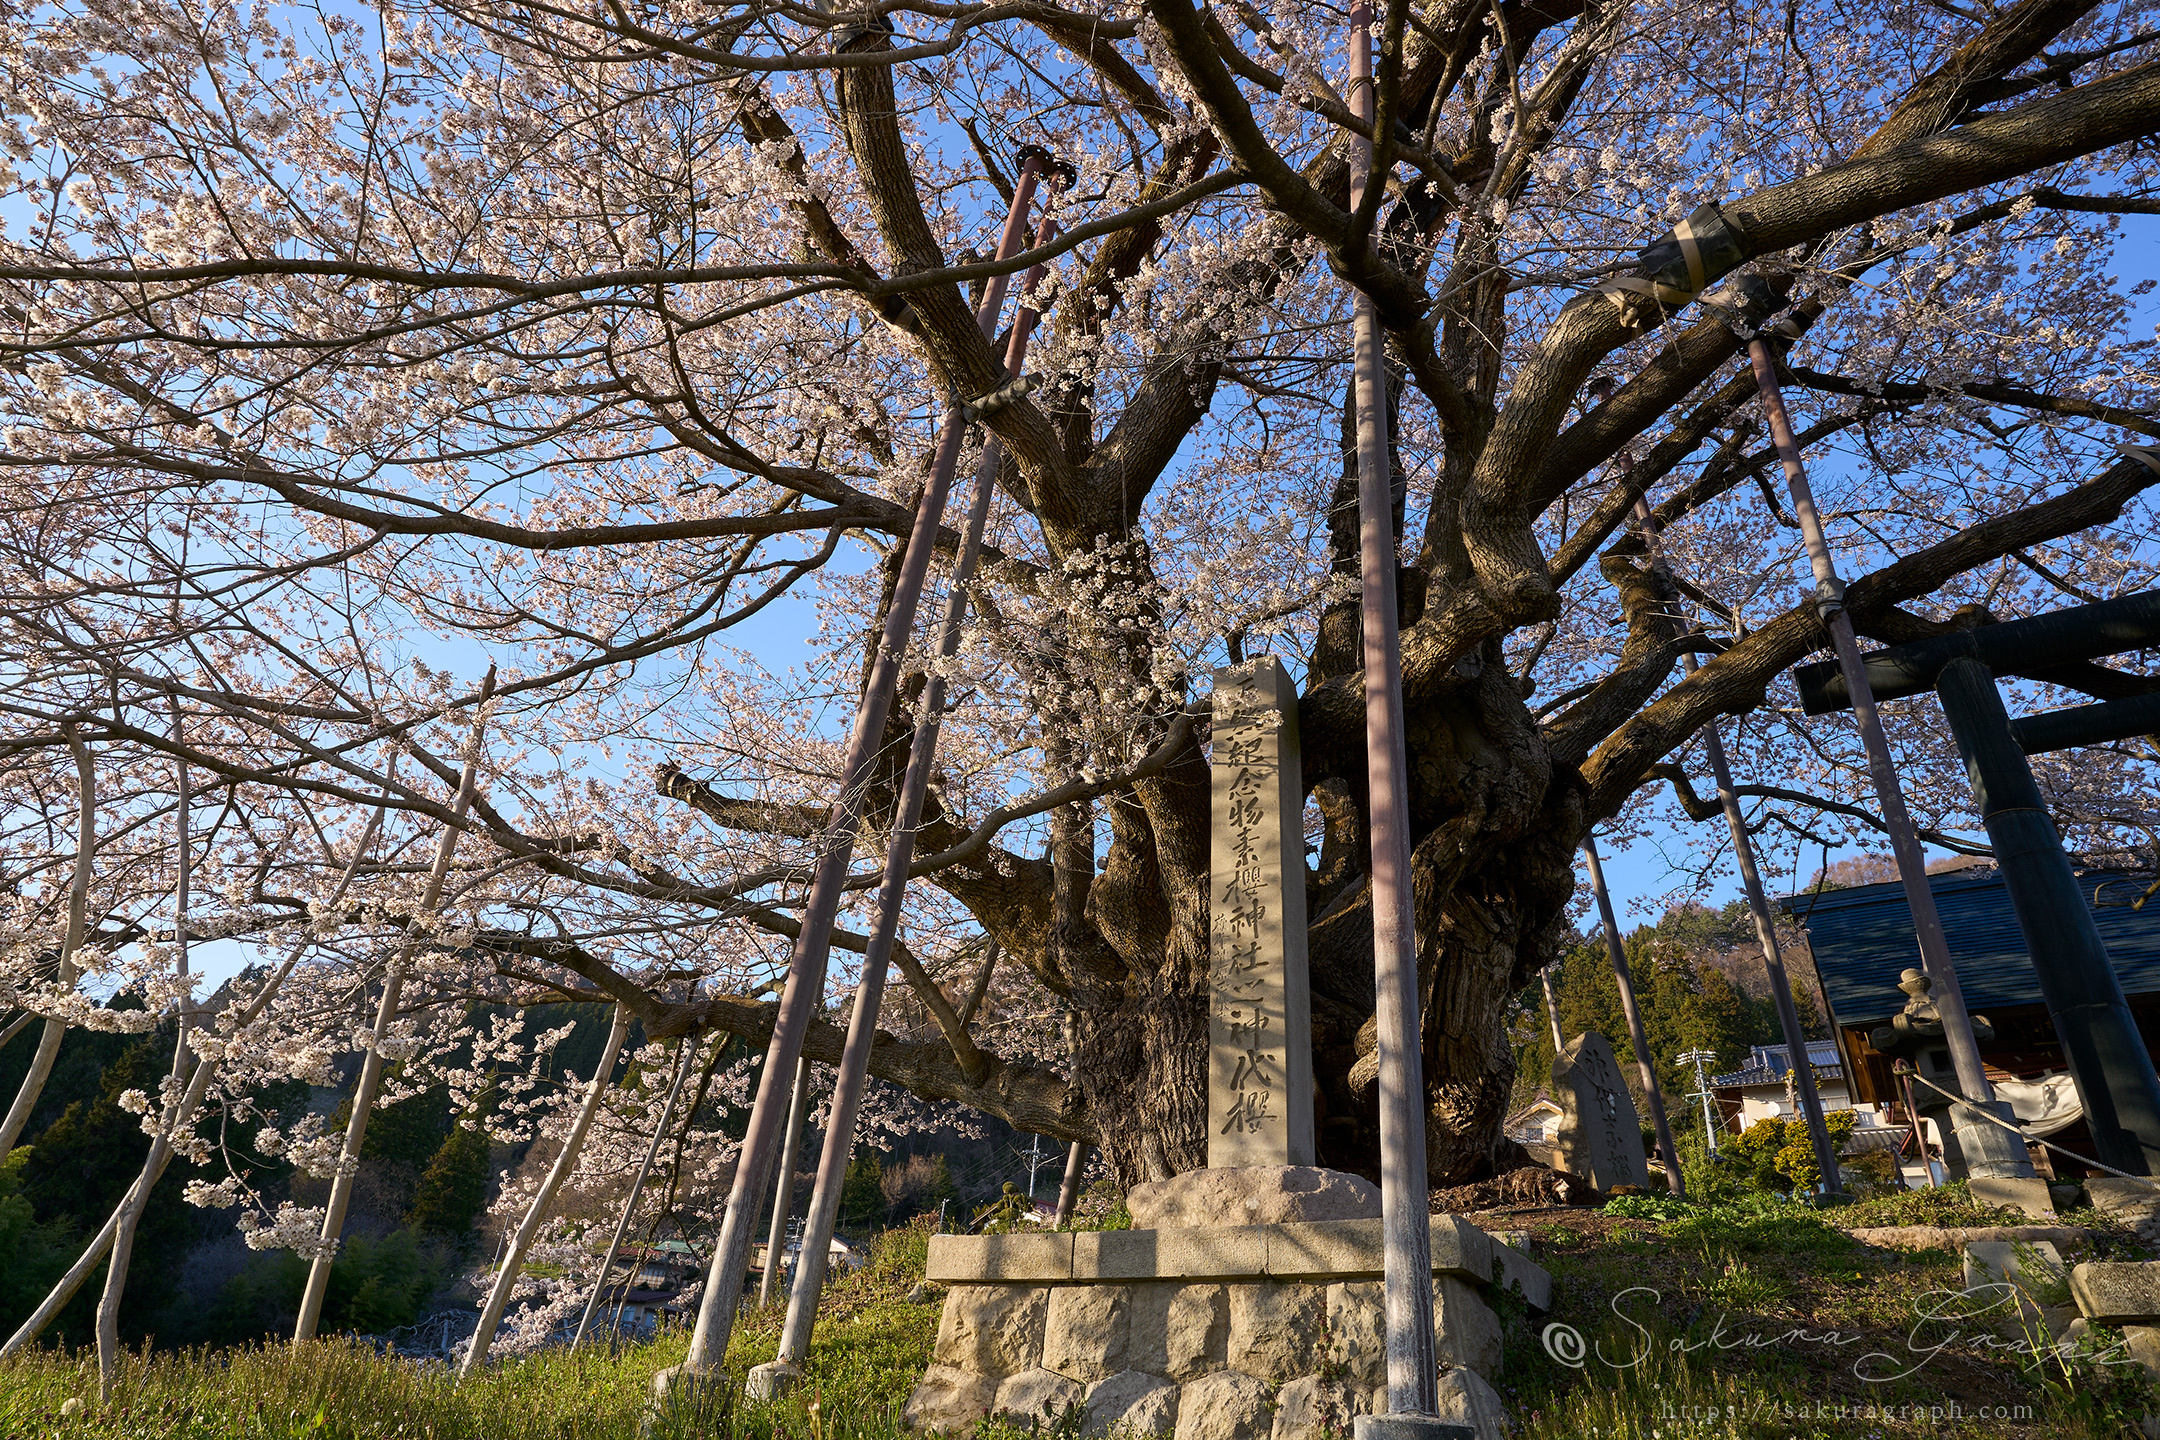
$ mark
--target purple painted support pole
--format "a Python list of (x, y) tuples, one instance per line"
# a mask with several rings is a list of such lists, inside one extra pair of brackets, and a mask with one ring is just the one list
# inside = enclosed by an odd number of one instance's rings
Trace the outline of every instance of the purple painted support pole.
[[(1777, 361), (1766, 339), (1752, 339), (1748, 352), (1767, 421), (1782, 464), (1816, 584), (1815, 607), (1829, 633), (1852, 704), (1915, 931), (1916, 946), (1932, 984), (1930, 998), (1936, 1003), (1961, 1091), (1968, 1099), (1996, 1109), (1925, 869), (1925, 856), (1914, 831), (1884, 734), (1838, 577), (1776, 375)], [(1957, 1127), (1962, 1141), (1969, 1133), (1980, 1152), (1976, 1174), (2033, 1176), (2033, 1169), (2021, 1146), (2002, 1143), (2014, 1138), (1982, 1120)]]
[[(1805, 1037), (1792, 996), (1791, 986), (1776, 939), (1775, 924), (1762, 888), (1754, 848), (1732, 782), (1716, 720), (1702, 729), (1721, 806), (1728, 826), (1773, 993), (1773, 999), (1796, 1081), (1797, 1103), (1807, 1127), (1824, 1188), (1832, 1193), (1840, 1189), (1837, 1157), (1827, 1129)], [(1668, 561), (1662, 551), (1660, 529), (1646, 496), (1636, 501), (1635, 513), (1654, 567), (1671, 579)], [(1691, 676), (1699, 666), (1694, 653), (1683, 653), (1682, 668)], [(1632, 470), (1632, 458), (1622, 451), (1622, 468)]]
[[(1362, 658), (1366, 711), (1378, 1043), (1388, 1411), (1396, 1416), (1431, 1416), (1437, 1404), (1419, 997), (1415, 938), (1397, 591), (1398, 547), (1394, 527), (1383, 338), (1372, 298), (1358, 290), (1354, 298), (1356, 452), (1359, 476)], [(1351, 107), (1369, 127), (1375, 114), (1370, 0), (1358, 0), (1350, 7)], [(1350, 140), (1351, 206), (1356, 209), (1370, 185), (1385, 182), (1372, 174), (1373, 152), (1369, 138), (1353, 135)]]
[[(994, 437), (987, 440), (976, 472), (962, 545), (953, 566), (936, 662), (926, 683), (892, 831), (877, 913), (854, 1001), (846, 1044), (829, 1106), (818, 1172), (804, 1227), (785, 1325), (775, 1361), (752, 1372), (752, 1392), (765, 1399), (785, 1389), (809, 1348), (829, 1257), (886, 980), (914, 852), (914, 841), (934, 764), (948, 682), (945, 668), (958, 654), (964, 630), (968, 585), (978, 558), (1003, 451)], [(1008, 340), (1007, 375), (1018, 376), (1037, 312), (1023, 305)], [(1031, 155), (1023, 168), (1018, 193), (1023, 200), (1039, 174), (1039, 160)], [(1028, 289), (1040, 278), (1041, 266), (1027, 276)], [(1051, 223), (1045, 220), (1043, 241), (1050, 239)]]
[[(808, 1022), (822, 998), (832, 927), (845, 886), (870, 769), (881, 743), (967, 425), (959, 396), (946, 405), (929, 481), (920, 501), (842, 765), (840, 794), (835, 799), (769, 1047), (692, 1339), (683, 1365), (655, 1375), (655, 1396), (668, 1392), (680, 1376), (700, 1377), (721, 1366), (742, 1289), (758, 1204), (769, 1176)], [(1036, 172), (1024, 169), (996, 255), (1001, 260), (1019, 252)], [(1001, 275), (989, 281), (976, 317), (988, 334), (1003, 303), (1009, 277)]]

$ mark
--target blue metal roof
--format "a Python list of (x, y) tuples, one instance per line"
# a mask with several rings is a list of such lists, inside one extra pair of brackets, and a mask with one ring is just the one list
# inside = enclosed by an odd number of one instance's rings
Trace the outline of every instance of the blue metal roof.
[[(1896, 988), (1901, 970), (1920, 966), (1910, 914), (1899, 883), (1886, 883), (1784, 897), (1778, 904), (1805, 926), (1830, 1007), (1841, 1024), (1879, 1023), (1903, 1008), (1906, 997)], [(2044, 1002), (2006, 887), (1996, 870), (1962, 870), (1929, 878), (1968, 1009), (1976, 1012)], [(2160, 894), (2138, 911), (2130, 908), (2153, 882), (2152, 877), (2083, 870), (2077, 877), (2126, 995), (2160, 993)]]
[[(1714, 1088), (1727, 1088), (1782, 1084), (1790, 1067), (1788, 1046), (1779, 1044), (1755, 1046), (1739, 1071), (1710, 1077), (1709, 1084)], [(1824, 1039), (1807, 1041), (1808, 1056), (1817, 1079), (1842, 1078), (1841, 1058), (1834, 1041)]]

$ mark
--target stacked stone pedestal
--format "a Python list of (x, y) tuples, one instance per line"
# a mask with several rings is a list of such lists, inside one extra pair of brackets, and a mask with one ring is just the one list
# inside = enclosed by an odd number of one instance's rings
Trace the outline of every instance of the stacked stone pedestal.
[[(950, 1285), (933, 1362), (903, 1416), (910, 1428), (964, 1436), (989, 1414), (1042, 1425), (1078, 1406), (1087, 1433), (1166, 1437), (1170, 1440), (1321, 1440), (1322, 1432), (1348, 1433), (1352, 1416), (1386, 1411), (1380, 1224), (1376, 1219), (1190, 1229), (932, 1238), (928, 1278)], [(1536, 1309), (1548, 1302), (1551, 1284), (1541, 1269), (1468, 1223), (1440, 1215), (1432, 1221), (1436, 1338), (1446, 1416), (1478, 1425), (1481, 1438), (1500, 1435), (1501, 1410), (1488, 1381), (1501, 1359), (1501, 1328), (1488, 1299), (1497, 1287), (1512, 1289)]]

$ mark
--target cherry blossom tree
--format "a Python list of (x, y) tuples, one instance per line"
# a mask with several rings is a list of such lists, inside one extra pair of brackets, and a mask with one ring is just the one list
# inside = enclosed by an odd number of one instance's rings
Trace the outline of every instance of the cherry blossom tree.
[[(2160, 434), (2151, 343), (2116, 247), (2154, 198), (2160, 88), (2151, 7), (2122, 3), (1704, 5), (1392, 0), (1378, 32), (1377, 185), (1349, 208), (1340, 16), (1317, 5), (1010, 3), (385, 3), (365, 12), (180, 0), (73, 0), (7, 12), (0, 296), (7, 830), (6, 1000), (27, 1020), (105, 1024), (74, 972), (144, 986), (154, 1013), (177, 1004), (179, 835), (195, 874), (185, 936), (305, 956), (297, 971), (250, 974), (191, 1033), (213, 1107), (369, 1049), (470, 1099), (489, 1068), (525, 1078), (489, 1124), (565, 1127), (574, 1086), (540, 1083), (541, 1037), (472, 1026), (474, 1004), (619, 1003), (655, 1045), (765, 1042), (840, 752), (947, 395), (982, 396), (1004, 379), (971, 305), (992, 275), (1048, 266), (1032, 393), (982, 419), (1006, 457), (903, 926), (905, 974), (872, 1073), (904, 1092), (1100, 1147), (1122, 1184), (1204, 1165), (1209, 670), (1272, 651), (1298, 675), (1315, 861), (1307, 876), (1322, 1161), (1370, 1171), (1375, 1145), (1347, 297), (1371, 294), (1388, 334), (1431, 1177), (1453, 1184), (1503, 1160), (1510, 999), (1563, 939), (1584, 834), (1707, 815), (1692, 736), (1720, 719), (1758, 820), (1815, 836), (1873, 820), (1848, 721), (1801, 717), (1781, 673), (1825, 645), (1744, 355), (1749, 335), (1792, 330), (1786, 381), (1863, 634), (1890, 642), (2152, 584), (2151, 467), (2112, 445)], [(2045, 772), (2078, 844), (2151, 847), (2136, 748)], [(1948, 836), (1973, 824), (1939, 724), (1921, 700), (1887, 707), (1924, 824)], [(987, 261), (1020, 144), (1046, 144), (1072, 173), (1045, 201), (1057, 238)], [(841, 947), (858, 949), (911, 722), (903, 704), (887, 729)], [(649, 1088), (612, 1097), (573, 1188), (634, 1169)], [(80, 945), (67, 940), (79, 749), (99, 776)], [(2084, 664), (2034, 677), (2035, 695), (2143, 693), (2142, 675)], [(422, 905), (429, 854), (447, 825), (463, 834), (440, 902)], [(411, 951), (398, 1018), (371, 1029), (385, 965)], [(807, 1053), (839, 1058), (846, 966)], [(484, 710), (477, 796), (461, 817), (452, 792)], [(275, 1243), (314, 1244), (300, 1214), (252, 1222)], [(1661, 568), (1628, 519), (1642, 498), (1663, 530)], [(293, 1135), (310, 1165), (335, 1164), (336, 1136)], [(727, 1147), (686, 1139), (709, 1174)]]

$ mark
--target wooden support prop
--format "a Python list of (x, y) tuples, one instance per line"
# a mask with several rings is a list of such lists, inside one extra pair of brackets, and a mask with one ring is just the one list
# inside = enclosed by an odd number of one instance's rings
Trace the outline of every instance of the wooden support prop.
[(328, 1281), (357, 1174), (364, 1136), (381, 1082), (383, 1063), (379, 1046), (394, 1021), (407, 966), (420, 943), (422, 931), (439, 904), (464, 820), (468, 816), (475, 791), (487, 708), (495, 687), (496, 671), (492, 664), (484, 678), (451, 815), (440, 836), (420, 903), (407, 934), (387, 966), (375, 1022), (363, 1060), (337, 1172), (333, 1179), (318, 1242), (302, 1297), (295, 1329), (295, 1343), (315, 1339)]
[[(210, 1058), (199, 1063), (168, 1124), (162, 1126), (138, 1177), (95, 1237), (35, 1310), (0, 1349), (0, 1361), (14, 1355), (33, 1342), (71, 1300), (112, 1246), (123, 1218), (139, 1197), (153, 1192), (173, 1153), (172, 1138), (190, 1126), (210, 1085), (222, 1067), (222, 1059)], [(273, 1001), (303, 954), (314, 942), (304, 931), (272, 976), (232, 1021), (231, 1033), (244, 1032)], [(370, 818), (326, 907), (334, 907), (342, 901), (380, 828), (387, 807), (379, 806)]]
[(760, 1282), (758, 1305), (763, 1308), (772, 1302), (783, 1260), (787, 1223), (791, 1214), (795, 1184), (808, 1110), (809, 1060), (799, 1057), (791, 1096), (788, 1129), (780, 1163), (773, 1179), (772, 1212), (765, 1263)]
[(697, 1047), (691, 1039), (685, 1038), (680, 1044), (675, 1071), (662, 1111), (631, 1187), (571, 1345), (573, 1351), (581, 1344), (594, 1316), (642, 1193), (642, 1188), (664, 1138)]
[(626, 1006), (616, 1005), (607, 1041), (575, 1120), (552, 1167), (531, 1202), (508, 1247), (457, 1376), (461, 1382), (483, 1366), (526, 1254), (558, 1191), (573, 1169), (609, 1085), (612, 1073), (630, 1026), (631, 1014)]
[(1084, 1142), (1074, 1141), (1070, 1146), (1053, 1224), (1060, 1229), (1072, 1220), (1076, 1207), (1083, 1172), (1086, 1146)]
[[(92, 755), (73, 725), (62, 728), (75, 760), (78, 778), (77, 845), (67, 904), (66, 927), (57, 964), (57, 986), (71, 991), (76, 979), (75, 958), (82, 946), (87, 924), (88, 891), (96, 852), (95, 813), (95, 773)], [(67, 1026), (61, 1019), (47, 1018), (28, 1071), (4, 1120), (0, 1120), (0, 1160), (8, 1155), (21, 1135), (52, 1071)]]
[[(895, 816), (877, 912), (857, 988), (843, 1056), (835, 1078), (816, 1181), (806, 1217), (781, 1340), (765, 1389), (779, 1388), (808, 1353), (829, 1256), (882, 999), (887, 966), (894, 949), (920, 819), (935, 758), (947, 689), (946, 668), (959, 653), (967, 611), (967, 592), (979, 554), (1003, 453), (995, 437), (988, 437), (976, 471), (962, 544), (953, 566), (937, 653), (925, 687)], [(1019, 372), (1037, 313), (1024, 301), (1009, 335), (1005, 364), (1007, 374)], [(1022, 169), (1023, 180), (1032, 181), (1043, 162), (1031, 154)], [(1040, 281), (1044, 267), (1032, 268), (1023, 284), (1023, 295)], [(1037, 244), (1048, 244), (1055, 231), (1051, 221), (1043, 221)]]

